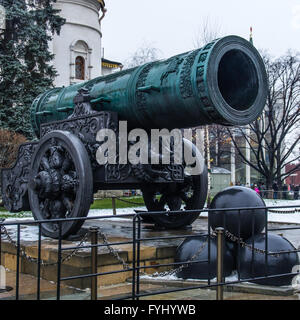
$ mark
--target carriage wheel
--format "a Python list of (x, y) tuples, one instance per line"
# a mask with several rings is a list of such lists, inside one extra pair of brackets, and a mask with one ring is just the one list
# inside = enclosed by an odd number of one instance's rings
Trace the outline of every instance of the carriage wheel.
[[(33, 215), (36, 220), (84, 217), (87, 216), (90, 206), (93, 200), (93, 176), (89, 157), (85, 148), (78, 137), (69, 132), (63, 131), (53, 131), (42, 138), (33, 157), (31, 168), (31, 176), (29, 186), (29, 199), (30, 205)], [(62, 237), (65, 238), (69, 235), (74, 234), (78, 231), (84, 222), (84, 220), (78, 221), (70, 221), (62, 223)], [(42, 225), (42, 231), (45, 236), (49, 236), (53, 238), (58, 238), (59, 234), (59, 230), (58, 223), (50, 222)]]
[[(185, 139), (184, 142), (187, 147), (192, 148), (197, 160), (198, 164), (201, 168), (201, 173), (198, 175), (190, 175), (189, 171), (189, 167), (185, 167), (185, 177), (183, 183), (176, 183), (164, 186), (150, 186), (142, 189), (144, 201), (148, 211), (166, 211), (166, 214), (159, 214), (147, 216), (146, 212), (143, 216), (144, 221), (153, 222), (160, 227), (163, 227), (168, 229), (177, 228), (181, 228), (194, 222), (200, 214), (200, 212), (191, 213), (184, 211), (189, 210), (203, 209), (206, 200), (208, 184), (207, 169), (204, 163), (204, 160), (199, 150), (192, 143)], [(181, 210), (180, 213), (173, 213), (169, 211), (178, 211)], [(184, 210), (181, 209), (184, 204)]]

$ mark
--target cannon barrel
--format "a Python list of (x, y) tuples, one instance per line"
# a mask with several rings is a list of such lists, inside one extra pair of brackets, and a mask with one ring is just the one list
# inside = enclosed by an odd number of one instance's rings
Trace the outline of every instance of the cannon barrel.
[(74, 98), (77, 94), (79, 89), (86, 88), (90, 93), (93, 110), (117, 112), (120, 120), (127, 120), (129, 127), (149, 129), (153, 128), (162, 129), (185, 128), (214, 123), (225, 125), (245, 125), (252, 122), (259, 116), (265, 105), (268, 90), (267, 77), (263, 60), (253, 45), (244, 39), (237, 36), (228, 36), (209, 43), (202, 48), (178, 55), (163, 61), (151, 62), (138, 67), (126, 70), (67, 87), (50, 89), (35, 99), (31, 109), (31, 119), (33, 128), (38, 137), (41, 124), (65, 119), (72, 114), (74, 107)]

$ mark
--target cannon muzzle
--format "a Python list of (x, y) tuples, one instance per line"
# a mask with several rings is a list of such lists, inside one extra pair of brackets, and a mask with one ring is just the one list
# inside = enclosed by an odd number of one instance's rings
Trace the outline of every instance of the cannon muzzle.
[(148, 63), (141, 66), (98, 78), (68, 87), (52, 89), (37, 97), (33, 103), (31, 111), (31, 118), (34, 131), (38, 136), (41, 123), (63, 120), (73, 113), (74, 105), (74, 98), (77, 94), (79, 89), (86, 88), (90, 93), (92, 108), (98, 111), (108, 111), (117, 112), (120, 120), (127, 120), (130, 128), (156, 129), (167, 128), (167, 129), (192, 127), (214, 123), (231, 126), (249, 124), (259, 116), (265, 105), (268, 87), (265, 67), (261, 56), (252, 44), (244, 39), (236, 36), (229, 36), (216, 40), (199, 49), (178, 55), (166, 60)]

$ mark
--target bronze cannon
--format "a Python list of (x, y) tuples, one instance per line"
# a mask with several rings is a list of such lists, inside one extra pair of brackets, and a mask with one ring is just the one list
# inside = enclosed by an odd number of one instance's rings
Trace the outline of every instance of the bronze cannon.
[[(202, 48), (178, 55), (165, 60), (147, 63), (141, 66), (98, 78), (68, 87), (51, 89), (37, 97), (33, 102), (31, 110), (31, 120), (33, 129), (40, 141), (21, 144), (17, 160), (13, 168), (2, 170), (2, 195), (5, 207), (12, 212), (31, 210), (35, 219), (50, 219), (43, 227), (43, 234), (56, 238), (58, 234), (57, 224), (49, 221), (55, 218), (80, 217), (87, 216), (95, 192), (99, 190), (141, 189), (148, 211), (179, 210), (185, 205), (185, 209), (178, 214), (158, 215), (152, 218), (156, 224), (169, 228), (178, 228), (191, 223), (198, 217), (199, 213), (190, 213), (184, 211), (202, 209), (207, 198), (207, 171), (198, 150), (184, 139), (183, 144), (195, 151), (202, 165), (202, 170), (197, 176), (186, 173), (186, 163), (154, 164), (108, 163), (101, 165), (97, 162), (96, 155), (99, 145), (97, 134), (99, 130), (105, 128), (113, 130), (119, 138), (119, 120), (127, 121), (128, 130), (141, 128), (148, 132), (152, 129), (162, 129), (187, 128), (214, 123), (229, 126), (249, 124), (260, 115), (265, 105), (267, 94), (267, 77), (262, 59), (251, 43), (237, 36), (228, 36), (209, 43)], [(62, 231), (63, 237), (76, 233), (84, 220), (64, 223)]]

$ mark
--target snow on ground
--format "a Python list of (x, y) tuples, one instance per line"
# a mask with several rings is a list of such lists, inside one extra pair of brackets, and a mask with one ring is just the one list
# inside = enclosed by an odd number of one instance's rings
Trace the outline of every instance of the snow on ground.
[[(265, 203), (267, 207), (273, 207), (288, 206), (291, 208), (273, 208), (275, 209), (270, 208), (270, 212), (268, 212), (268, 222), (285, 223), (300, 224), (300, 200), (282, 200), (264, 199)], [(205, 212), (204, 212), (200, 215), (203, 217), (207, 217), (209, 213)], [(294, 212), (292, 213), (285, 213), (287, 212)]]
[[(117, 215), (131, 214), (135, 214), (135, 210), (140, 211), (147, 211), (146, 207), (142, 206), (140, 207), (136, 207), (122, 208), (118, 208), (117, 211)], [(105, 215), (109, 215), (109, 216), (113, 214), (113, 210), (111, 209), (92, 209), (91, 211), (90, 209), (88, 216), (91, 217), (101, 216)]]
[[(159, 273), (155, 273), (151, 275), (142, 275), (139, 277), (143, 280), (155, 280), (160, 281), (158, 280), (167, 281), (183, 281), (181, 280), (190, 281), (207, 281), (207, 279), (186, 279), (178, 278), (175, 274), (159, 275)], [(227, 282), (231, 282), (238, 281), (238, 275), (236, 271), (232, 271), (234, 272), (229, 276), (225, 278), (226, 283)], [(212, 283), (217, 282), (217, 278), (213, 278), (215, 279), (211, 279), (211, 281)]]
[[(141, 275), (140, 278), (142, 280), (148, 280), (167, 281), (187, 281), (191, 282), (200, 281), (207, 282), (207, 279), (186, 279), (178, 278), (175, 274), (163, 275), (160, 276), (159, 273), (155, 273), (151, 275)], [(225, 282), (229, 284), (232, 282), (234, 282), (238, 281), (238, 275), (237, 271), (233, 271), (231, 275), (227, 277), (225, 277)], [(255, 287), (255, 283), (247, 282), (243, 282), (249, 286), (254, 285)], [(217, 278), (213, 278), (215, 279), (211, 279), (211, 283), (217, 283)], [(288, 288), (291, 286), (281, 286), (281, 288)]]

